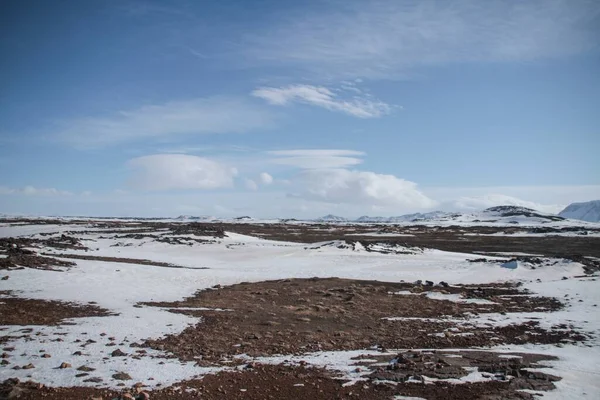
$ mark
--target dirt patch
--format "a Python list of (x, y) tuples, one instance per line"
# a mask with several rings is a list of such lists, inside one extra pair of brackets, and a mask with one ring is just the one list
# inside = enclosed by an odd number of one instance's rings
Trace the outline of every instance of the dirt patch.
[(108, 310), (90, 304), (84, 305), (64, 302), (10, 297), (2, 297), (0, 300), (0, 325), (59, 325), (63, 323), (65, 319), (88, 317), (96, 317), (112, 315)]
[(61, 270), (56, 268), (74, 267), (75, 263), (58, 259), (51, 257), (40, 256), (34, 251), (25, 247), (34, 246), (34, 242), (29, 239), (15, 238), (0, 238), (0, 254), (6, 256), (0, 259), (0, 270), (8, 270), (21, 269), (26, 267), (30, 268), (48, 270)]
[[(343, 385), (347, 382), (336, 378), (334, 373), (320, 369), (300, 366), (250, 364), (237, 371), (223, 372), (198, 379), (182, 382), (167, 388), (148, 392), (152, 400), (183, 399), (275, 399), (365, 399), (369, 400), (382, 399), (388, 400), (399, 395), (421, 397), (427, 399), (534, 399), (533, 395), (517, 391), (522, 389), (549, 390), (554, 388), (553, 382), (560, 379), (554, 376), (525, 370), (535, 362), (547, 358), (530, 355), (518, 355), (508, 359), (499, 358), (497, 354), (481, 352), (465, 352), (448, 357), (443, 354), (431, 354), (407, 353), (399, 355), (385, 367), (379, 367), (364, 380), (351, 385)], [(10, 393), (23, 400), (43, 398), (50, 400), (77, 400), (94, 397), (104, 399), (122, 398), (127, 393), (135, 396), (137, 391), (132, 388), (117, 392), (91, 388), (47, 388), (32, 382), (23, 383), (11, 378), (0, 385), (0, 399), (8, 397)], [(464, 376), (465, 367), (473, 369), (477, 368), (489, 377), (490, 381), (470, 384), (456, 384), (445, 381), (426, 384), (422, 383), (425, 376)]]
[(61, 234), (61, 236), (57, 237), (50, 238), (44, 241), (41, 241), (45, 246), (60, 249), (88, 250), (88, 248), (81, 243), (80, 239), (73, 236), (70, 236), (65, 234)]
[(164, 262), (159, 262), (150, 260), (114, 257), (95, 256), (89, 255), (65, 254), (59, 253), (61, 254), (51, 254), (56, 257), (84, 260), (99, 261), (107, 262), (122, 263), (144, 265), (162, 267), (170, 268), (191, 269), (208, 269), (208, 267), (200, 267), (198, 268), (186, 267)]
[(170, 229), (173, 235), (188, 235), (190, 234), (198, 236), (204, 236), (222, 238), (225, 236), (225, 231), (221, 225), (219, 224), (203, 223), (194, 222), (190, 223), (180, 224), (170, 224)]
[[(536, 321), (502, 327), (469, 325), (468, 320), (473, 314), (542, 311), (551, 311), (561, 308), (561, 303), (552, 298), (528, 296), (518, 288), (507, 284), (479, 286), (426, 286), (409, 283), (390, 283), (332, 278), (326, 279), (311, 278), (249, 283), (205, 290), (186, 300), (172, 303), (147, 303), (143, 305), (165, 307), (171, 311), (202, 317), (202, 322), (175, 335), (156, 340), (149, 340), (142, 345), (171, 352), (179, 358), (210, 364), (224, 357), (244, 353), (252, 356), (282, 354), (301, 354), (306, 352), (326, 350), (355, 350), (377, 346), (381, 348), (435, 348), (485, 346), (506, 343), (556, 343), (567, 340), (578, 341), (586, 338), (571, 327), (559, 327), (548, 331), (541, 329)], [(433, 299), (426, 295), (434, 293), (438, 295), (462, 294), (460, 298), (486, 300), (483, 304)]]

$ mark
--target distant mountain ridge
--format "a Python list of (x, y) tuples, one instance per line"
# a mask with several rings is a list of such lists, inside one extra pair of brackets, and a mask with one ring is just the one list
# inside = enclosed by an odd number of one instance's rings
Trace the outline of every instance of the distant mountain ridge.
[(568, 206), (557, 215), (561, 216), (561, 217), (580, 220), (590, 222), (600, 222), (600, 200), (594, 200), (586, 202), (573, 203)]
[(507, 206), (497, 206), (488, 208), (482, 211), (468, 213), (436, 211), (424, 213), (416, 213), (390, 217), (372, 216), (362, 216), (354, 220), (334, 215), (329, 215), (316, 219), (317, 222), (344, 223), (382, 223), (425, 222), (447, 222), (445, 223), (460, 222), (501, 222), (514, 224), (521, 223), (544, 223), (565, 221), (565, 217), (541, 212), (525, 207), (505, 205)]
[(530, 208), (523, 207), (519, 206), (495, 206), (484, 210), (483, 213), (495, 213), (503, 217), (510, 217), (514, 216), (529, 217), (546, 219), (554, 221), (560, 221), (566, 218), (559, 216), (553, 214), (543, 213)]
[(455, 213), (439, 211), (432, 211), (434, 212), (422, 213), (416, 213), (390, 217), (379, 217), (361, 216), (353, 222), (372, 223), (387, 223), (410, 222), (424, 221), (442, 219), (450, 218), (453, 216), (457, 216), (461, 214)]
[(320, 218), (316, 219), (316, 221), (321, 222), (349, 222), (349, 220), (348, 219), (343, 217), (330, 214), (327, 215)]

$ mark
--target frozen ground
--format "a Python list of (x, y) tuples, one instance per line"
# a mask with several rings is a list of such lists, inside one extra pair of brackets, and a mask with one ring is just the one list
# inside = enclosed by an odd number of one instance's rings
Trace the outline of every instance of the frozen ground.
[[(145, 349), (148, 353), (134, 358), (136, 348), (129, 344), (180, 332), (200, 322), (201, 318), (170, 312), (165, 308), (138, 306), (143, 302), (172, 302), (191, 296), (197, 291), (215, 286), (289, 278), (334, 277), (392, 282), (424, 280), (444, 281), (451, 285), (517, 281), (535, 294), (559, 298), (567, 304), (567, 309), (549, 313), (478, 314), (461, 324), (499, 326), (536, 319), (543, 328), (566, 323), (592, 335), (585, 344), (499, 346), (491, 350), (503, 352), (528, 352), (557, 356), (558, 360), (549, 362), (553, 374), (561, 377), (556, 390), (543, 393), (544, 397), (559, 399), (600, 398), (599, 372), (600, 368), (600, 318), (597, 306), (600, 301), (600, 287), (596, 277), (574, 278), (584, 275), (583, 266), (577, 262), (556, 258), (542, 268), (519, 267), (509, 270), (500, 266), (506, 257), (485, 257), (488, 261), (475, 262), (481, 255), (447, 252), (431, 249), (405, 254), (370, 251), (361, 246), (338, 246), (337, 241), (311, 244), (276, 241), (230, 232), (223, 237), (203, 237), (192, 234), (172, 234), (163, 229), (147, 230), (139, 237), (123, 237), (136, 226), (105, 229), (79, 225), (4, 224), (0, 225), (0, 237), (23, 237), (44, 240), (66, 234), (79, 239), (88, 250), (48, 247), (36, 248), (35, 251), (60, 258), (69, 255), (83, 255), (92, 259), (63, 259), (75, 262), (76, 266), (56, 271), (28, 268), (2, 272), (10, 278), (0, 281), (1, 296), (95, 304), (116, 314), (112, 316), (77, 318), (59, 326), (13, 325), (0, 327), (0, 336), (11, 337), (1, 347), (15, 347), (10, 353), (10, 366), (0, 367), (0, 381), (15, 377), (54, 386), (96, 386), (117, 388), (119, 381), (111, 377), (118, 372), (127, 372), (134, 382), (142, 382), (150, 387), (165, 386), (230, 367), (203, 367), (173, 358), (164, 358), (164, 351)], [(354, 367), (353, 356), (371, 354), (374, 350), (365, 349), (348, 352), (316, 353), (300, 356), (262, 357), (260, 361), (273, 364), (285, 360), (300, 361), (345, 372), (350, 380), (360, 379), (362, 372)], [(89, 366), (95, 369), (90, 376), (101, 378), (102, 382), (86, 382), (75, 376), (73, 369), (80, 366)], [(188, 268), (168, 268), (117, 261), (120, 259), (141, 259), (168, 263)], [(465, 299), (457, 294), (427, 293), (431, 299), (477, 303), (478, 299)], [(181, 244), (158, 242), (155, 237), (177, 238)], [(110, 356), (115, 349), (120, 349), (129, 356)], [(461, 380), (467, 381), (481, 377), (476, 372)], [(34, 369), (11, 369), (33, 363)], [(98, 261), (93, 257), (108, 257), (115, 261)], [(71, 364), (73, 368), (58, 368), (64, 362)], [(44, 353), (51, 354), (50, 358), (41, 358)]]

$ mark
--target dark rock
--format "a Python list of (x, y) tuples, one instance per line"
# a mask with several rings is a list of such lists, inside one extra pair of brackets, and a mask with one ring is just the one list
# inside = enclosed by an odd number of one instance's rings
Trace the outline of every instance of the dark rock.
[(132, 379), (130, 375), (124, 372), (119, 372), (117, 373), (112, 375), (112, 378), (116, 380), (130, 380)]
[(85, 379), (84, 382), (99, 383), (103, 381), (102, 378), (97, 377), (93, 377), (91, 378)]
[(127, 353), (124, 352), (119, 349), (115, 349), (111, 354), (112, 357), (116, 357), (127, 356)]

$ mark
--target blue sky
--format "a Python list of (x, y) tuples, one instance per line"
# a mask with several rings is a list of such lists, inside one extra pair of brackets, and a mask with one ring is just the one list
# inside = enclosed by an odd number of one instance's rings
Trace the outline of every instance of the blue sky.
[(436, 209), (472, 210), (500, 204), (518, 204), (553, 212), (570, 202), (600, 199), (600, 2), (582, 0), (486, 1), (242, 1), (7, 1), (0, 3), (0, 163), (0, 213), (70, 215), (169, 216), (183, 214), (229, 216), (248, 214), (259, 217), (312, 217), (332, 213), (353, 217), (365, 214), (391, 215)]

